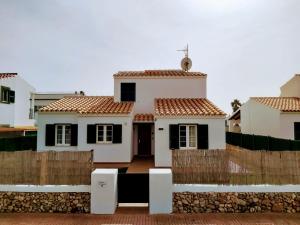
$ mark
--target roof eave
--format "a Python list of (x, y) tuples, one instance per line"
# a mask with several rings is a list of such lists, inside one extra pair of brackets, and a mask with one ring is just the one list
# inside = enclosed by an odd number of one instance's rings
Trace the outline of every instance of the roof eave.
[(225, 119), (226, 115), (227, 114), (213, 115), (163, 115), (157, 114), (156, 113), (155, 118), (180, 118), (189, 119), (193, 119), (197, 118), (202, 119), (214, 118), (219, 119)]

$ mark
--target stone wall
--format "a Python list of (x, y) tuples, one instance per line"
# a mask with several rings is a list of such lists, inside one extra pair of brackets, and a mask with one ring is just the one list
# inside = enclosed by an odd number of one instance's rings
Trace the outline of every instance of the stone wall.
[(82, 192), (74, 193), (76, 192), (62, 193), (30, 192), (0, 192), (0, 212), (42, 212), (65, 213), (90, 213), (90, 193)]
[(257, 212), (284, 212), (293, 213), (300, 212), (300, 192), (296, 193), (207, 193), (177, 192), (173, 194), (173, 213), (205, 213), (209, 212), (232, 213), (239, 213), (248, 212), (252, 213)]

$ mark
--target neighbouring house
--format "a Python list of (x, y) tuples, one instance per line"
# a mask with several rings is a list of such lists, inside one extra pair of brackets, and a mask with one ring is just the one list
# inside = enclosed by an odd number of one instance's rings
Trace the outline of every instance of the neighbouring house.
[[(300, 140), (300, 75), (295, 75), (294, 77), (281, 87), (281, 93), (280, 97), (252, 97), (245, 103), (229, 118), (230, 124), (238, 123), (241, 128), (241, 133), (246, 134), (253, 134), (257, 135), (270, 136), (278, 138), (297, 140)], [(232, 127), (228, 131), (234, 131)]]
[(61, 99), (64, 97), (71, 96), (83, 96), (85, 95), (83, 91), (78, 91), (80, 92), (74, 91), (76, 92), (67, 92), (63, 93), (57, 92), (37, 92), (33, 94), (31, 99), (30, 99), (34, 108), (34, 118), (37, 119), (37, 113), (41, 108), (50, 104), (51, 103)]
[(241, 133), (241, 129), (240, 124), (241, 123), (240, 118), (240, 109), (239, 109), (235, 111), (232, 115), (228, 117), (226, 121), (227, 123), (227, 131), (237, 133)]
[(38, 151), (52, 150), (59, 151), (70, 150), (74, 151), (81, 150), (94, 150), (94, 162), (131, 162), (134, 156), (154, 156), (156, 166), (171, 166), (171, 155), (172, 149), (225, 149), (225, 113), (208, 100), (206, 94), (206, 83), (207, 75), (200, 72), (186, 72), (182, 70), (146, 70), (144, 71), (131, 71), (119, 72), (114, 75), (114, 96), (78, 96), (66, 97), (40, 109), (38, 117), (38, 138), (37, 147)]
[(31, 108), (32, 108), (30, 99), (35, 90), (34, 88), (16, 73), (0, 73), (0, 127), (27, 128), (31, 129), (34, 125), (34, 120), (31, 113)]

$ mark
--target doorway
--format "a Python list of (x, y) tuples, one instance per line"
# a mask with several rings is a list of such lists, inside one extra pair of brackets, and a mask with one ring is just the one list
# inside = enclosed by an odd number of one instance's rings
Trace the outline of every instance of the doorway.
[(151, 156), (152, 142), (152, 124), (148, 123), (144, 123), (142, 124), (138, 124), (138, 156)]

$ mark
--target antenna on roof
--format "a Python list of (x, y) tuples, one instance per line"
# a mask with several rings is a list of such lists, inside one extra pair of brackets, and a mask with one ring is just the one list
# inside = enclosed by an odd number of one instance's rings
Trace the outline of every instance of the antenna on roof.
[(181, 67), (184, 71), (188, 72), (188, 69), (189, 71), (192, 65), (192, 62), (190, 58), (188, 56), (189, 51), (188, 48), (188, 43), (185, 48), (181, 50), (177, 50), (177, 51), (181, 51), (184, 52), (185, 56), (181, 61)]

